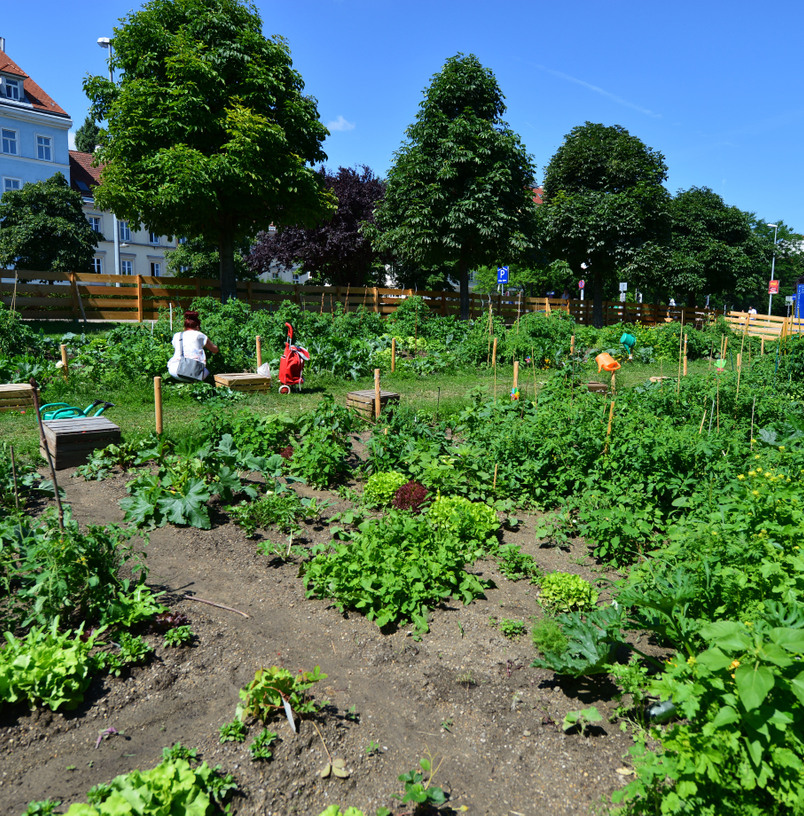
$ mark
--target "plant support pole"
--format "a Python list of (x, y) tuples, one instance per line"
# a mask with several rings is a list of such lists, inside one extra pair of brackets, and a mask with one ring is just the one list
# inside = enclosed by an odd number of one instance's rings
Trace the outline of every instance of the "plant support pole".
[(67, 381), (68, 379), (68, 363), (67, 348), (66, 344), (61, 344), (60, 346), (62, 369), (64, 380)]
[(381, 410), (380, 372), (380, 369), (378, 368), (374, 370), (374, 380), (375, 402), (375, 420), (379, 421)]
[(261, 340), (261, 336), (257, 335), (256, 338), (256, 355), (257, 369), (259, 370), (262, 365), (262, 355)]
[(155, 414), (155, 426), (157, 435), (161, 435), (163, 431), (162, 402), (161, 384), (162, 380), (160, 376), (154, 376), (154, 392)]
[(64, 533), (64, 516), (55, 469), (52, 456), (49, 448), (40, 411), (38, 387), (35, 379), (31, 377), (30, 384), (32, 387), (32, 395), (40, 433), (40, 439), (49, 467), (54, 487), (54, 492), (57, 506), (59, 527), (61, 532)]

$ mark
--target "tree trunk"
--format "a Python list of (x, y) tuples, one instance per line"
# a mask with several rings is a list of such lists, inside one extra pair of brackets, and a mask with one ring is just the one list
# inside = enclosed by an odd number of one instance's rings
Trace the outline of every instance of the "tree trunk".
[(224, 228), (221, 234), (219, 245), (220, 273), (221, 302), (225, 304), (228, 300), (237, 298), (236, 279), (234, 260), (235, 244), (233, 231)]
[(603, 318), (603, 307), (602, 302), (603, 282), (602, 275), (599, 269), (592, 269), (593, 292), (593, 325), (597, 328), (602, 328), (604, 323)]

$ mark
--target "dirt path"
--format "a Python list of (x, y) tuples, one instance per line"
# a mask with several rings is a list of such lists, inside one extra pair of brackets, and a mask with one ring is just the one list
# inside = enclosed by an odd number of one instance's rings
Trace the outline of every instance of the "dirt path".
[[(435, 783), (450, 793), (449, 806), (456, 812), (465, 807), (470, 814), (584, 814), (624, 780), (618, 773), (631, 740), (608, 722), (588, 736), (565, 735), (560, 727), (566, 712), (595, 704), (603, 713), (612, 709), (609, 687), (558, 686), (550, 672), (529, 667), (535, 653), (528, 636), (511, 642), (489, 623), (490, 616), (528, 621), (538, 610), (535, 586), (502, 578), (492, 562), (480, 562), (475, 570), (497, 586), (467, 608), (454, 602), (432, 614), (431, 632), (415, 642), (407, 627), (386, 635), (360, 615), (343, 615), (327, 601), (306, 600), (297, 566), (268, 558), (230, 522), (206, 531), (168, 527), (153, 532), (147, 549), (151, 583), (167, 590), (171, 606), (187, 615), (198, 638), (192, 649), (165, 649), (159, 636), (146, 638), (156, 647), (156, 660), (124, 677), (95, 682), (83, 707), (65, 714), (4, 708), (0, 715), (0, 811), (19, 815), (31, 800), (85, 801), (88, 788), (134, 768), (150, 768), (159, 762), (162, 748), (177, 742), (199, 750), (201, 758), (234, 774), (241, 788), (232, 808), (237, 815), (300, 814), (315, 816), (330, 804), (351, 805), (373, 814), (379, 806), (408, 810), (391, 797), (402, 789), (398, 775), (414, 768), (427, 751), (442, 761)], [(346, 759), (349, 779), (319, 778), (328, 756), (311, 720), (302, 721), (297, 736), (282, 719), (272, 727), (280, 736), (270, 761), (252, 761), (246, 744), (218, 743), (218, 728), (233, 719), (239, 691), (259, 668), (274, 665), (310, 671), (317, 664), (329, 676), (314, 689), (316, 698), (330, 703), (314, 720), (331, 754)], [(81, 523), (109, 523), (123, 520), (117, 501), (125, 495), (123, 476), (97, 484), (69, 478), (62, 477), (74, 515)], [(517, 533), (505, 532), (505, 540), (518, 543), (544, 567), (596, 577), (581, 545), (567, 552), (534, 548), (533, 519), (526, 517)], [(181, 597), (188, 593), (242, 610), (249, 618)], [(309, 540), (328, 540), (325, 526), (305, 531)], [(100, 732), (111, 726), (121, 733), (96, 744)]]

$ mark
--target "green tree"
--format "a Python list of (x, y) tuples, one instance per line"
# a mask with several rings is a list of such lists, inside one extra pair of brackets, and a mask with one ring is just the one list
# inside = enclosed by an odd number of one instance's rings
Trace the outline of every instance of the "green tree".
[(663, 185), (667, 171), (663, 156), (645, 145), (620, 126), (607, 126), (588, 122), (573, 129), (566, 137), (546, 169), (543, 201), (538, 213), (543, 247), (551, 257), (564, 259), (579, 274), (583, 262), (589, 267), (584, 275), (592, 281), (595, 325), (602, 325), (602, 303), (604, 286), (615, 282), (619, 272), (654, 242), (664, 243), (668, 235), (669, 219), (667, 212), (668, 195)]
[(98, 239), (82, 210), (82, 199), (79, 193), (72, 190), (62, 173), (57, 173), (45, 181), (25, 184), (21, 189), (6, 191), (0, 200), (0, 266), (36, 271), (89, 272)]
[[(177, 247), (169, 252), (166, 257), (167, 268), (170, 274), (177, 277), (213, 279), (219, 275), (220, 263), (220, 257), (217, 247), (205, 242), (201, 239), (188, 239), (179, 243)], [(256, 280), (258, 275), (252, 272), (247, 266), (245, 258), (250, 250), (249, 242), (243, 242), (236, 248), (234, 259), (236, 280)]]
[(96, 147), (99, 143), (100, 133), (100, 128), (91, 116), (87, 116), (81, 127), (76, 131), (75, 140), (76, 150), (86, 153), (93, 153)]
[(126, 220), (161, 233), (198, 236), (219, 248), (222, 301), (236, 296), (234, 255), (238, 242), (273, 224), (315, 224), (334, 208), (334, 202), (311, 167), (327, 158), (321, 147), (328, 131), (319, 120), (316, 100), (304, 94), (302, 77), (292, 67), (289, 48), (284, 39), (263, 37), (260, 17), (252, 4), (234, 0), (151, 0), (139, 11), (131, 13), (115, 31), (112, 68), (120, 73), (119, 83), (95, 76), (84, 81), (94, 120), (108, 123), (96, 158), (103, 168), (95, 202)]
[[(796, 284), (800, 279), (804, 279), (804, 236), (795, 232), (780, 219), (775, 221), (776, 227), (770, 226), (766, 221), (757, 218), (753, 213), (749, 217), (753, 230), (767, 250), (767, 279), (770, 280), (771, 267), (770, 262), (773, 253), (774, 239), (776, 239), (774, 271), (774, 278), (780, 281), (779, 295), (774, 297), (772, 301), (773, 313), (780, 315), (787, 314), (784, 297), (796, 293)], [(761, 311), (760, 304), (764, 304), (767, 293), (767, 287), (763, 285), (762, 297), (757, 299), (756, 307)]]
[(448, 267), (460, 286), (462, 318), (469, 315), (468, 278), (472, 267), (513, 261), (531, 247), (535, 223), (535, 206), (531, 192), (534, 185), (534, 165), (519, 138), (501, 118), (505, 110), (504, 97), (492, 72), (482, 66), (476, 56), (459, 54), (447, 60), (442, 70), (432, 78), (414, 123), (406, 130), (407, 139), (398, 151), (388, 177), (385, 198), (376, 211), (377, 230), (372, 232), (376, 249), (390, 252), (406, 267)]

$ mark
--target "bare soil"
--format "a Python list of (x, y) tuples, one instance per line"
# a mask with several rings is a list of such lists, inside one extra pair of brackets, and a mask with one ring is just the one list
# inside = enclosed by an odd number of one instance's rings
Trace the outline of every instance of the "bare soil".
[[(526, 621), (541, 614), (534, 584), (508, 581), (489, 560), (471, 568), (495, 584), (486, 597), (467, 606), (452, 601), (431, 614), (431, 632), (416, 642), (407, 626), (387, 634), (358, 614), (341, 614), (330, 601), (306, 599), (298, 565), (266, 556), (221, 512), (209, 531), (168, 527), (154, 531), (146, 548), (150, 584), (166, 591), (164, 601), (187, 616), (198, 639), (191, 648), (164, 648), (162, 636), (147, 635), (157, 654), (150, 664), (119, 678), (105, 677), (94, 682), (81, 708), (65, 713), (4, 707), (0, 712), (0, 812), (20, 815), (31, 800), (85, 801), (88, 788), (136, 768), (147, 769), (159, 763), (162, 749), (177, 742), (199, 750), (200, 758), (234, 775), (240, 787), (231, 807), (236, 816), (301, 814), (315, 816), (331, 804), (357, 807), (372, 815), (382, 805), (398, 814), (413, 811), (392, 797), (403, 789), (397, 778), (429, 753), (441, 763), (434, 782), (451, 795), (443, 812), (504, 815), (585, 814), (602, 809), (599, 801), (624, 783), (630, 738), (606, 720), (583, 735), (563, 732), (561, 725), (566, 713), (595, 704), (604, 715), (614, 710), (613, 687), (606, 682), (563, 681), (548, 671), (530, 667), (535, 652), (528, 636), (511, 641), (489, 622), (491, 617)], [(313, 689), (316, 699), (330, 701), (315, 717), (302, 720), (296, 735), (282, 718), (272, 727), (280, 736), (270, 761), (252, 761), (247, 748), (258, 730), (252, 727), (247, 743), (219, 743), (218, 728), (233, 719), (239, 691), (260, 667), (274, 665), (310, 671), (316, 664), (329, 676)], [(82, 524), (122, 522), (118, 500), (125, 495), (125, 474), (103, 482), (85, 482), (64, 470), (60, 476), (74, 515)], [(604, 577), (579, 540), (566, 550), (537, 548), (533, 533), (535, 517), (523, 516), (518, 530), (502, 532), (504, 541), (517, 543), (546, 570), (561, 569), (594, 580)], [(328, 760), (327, 752), (346, 761), (349, 778), (319, 777)], [(305, 544), (330, 540), (325, 522), (305, 529)], [(325, 496), (336, 501), (328, 515), (346, 507), (334, 492)], [(200, 598), (231, 607), (248, 616), (200, 602)], [(120, 733), (97, 742), (102, 732), (111, 726)]]

